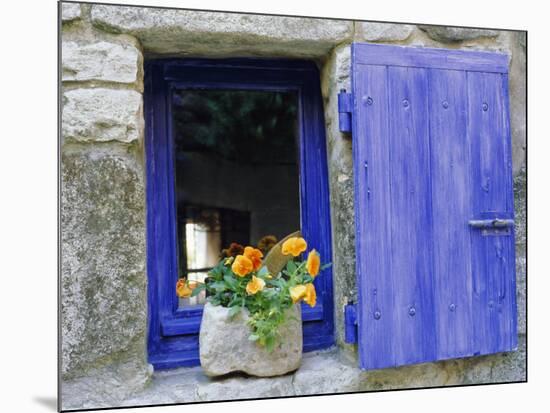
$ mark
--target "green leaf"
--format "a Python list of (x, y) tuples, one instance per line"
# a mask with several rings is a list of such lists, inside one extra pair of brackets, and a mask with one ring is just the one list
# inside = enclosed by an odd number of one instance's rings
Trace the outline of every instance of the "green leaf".
[(223, 282), (220, 281), (210, 284), (210, 288), (214, 289), (217, 293), (227, 290), (227, 285)]
[(287, 264), (286, 268), (289, 273), (294, 273), (296, 271), (297, 267), (294, 261), (293, 260), (289, 260), (287, 263)]
[(326, 264), (325, 264), (320, 267), (320, 271), (321, 271), (332, 266), (332, 263), (328, 263)]
[(250, 336), (249, 334), (248, 340), (251, 341), (256, 341), (260, 338), (259, 336), (255, 334), (251, 334)]
[(268, 267), (264, 266), (262, 267), (261, 267), (257, 274), (257, 276), (262, 277), (264, 277), (268, 275), (269, 273)]
[(234, 289), (238, 286), (238, 282), (235, 278), (230, 275), (225, 275), (223, 278), (224, 280), (230, 288)]
[(268, 336), (265, 341), (266, 349), (268, 352), (272, 352), (275, 344), (275, 340), (273, 336)]

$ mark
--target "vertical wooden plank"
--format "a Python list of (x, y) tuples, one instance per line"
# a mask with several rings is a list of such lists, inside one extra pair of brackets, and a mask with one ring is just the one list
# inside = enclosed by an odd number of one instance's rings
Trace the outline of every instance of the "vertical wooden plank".
[(438, 344), (437, 359), (466, 356), (472, 353), (472, 289), (470, 233), (468, 222), (471, 216), (469, 144), (467, 134), (467, 96), (466, 73), (462, 71), (429, 69), (429, 92), (432, 181), (434, 264), (436, 331)]
[(432, 276), (432, 221), (430, 167), (430, 158), (427, 87), (427, 69), (399, 67), (388, 67), (389, 133), (390, 210), (391, 220), (391, 268), (394, 285), (393, 321), (395, 325), (393, 340), (395, 361), (396, 365), (416, 363), (435, 359), (436, 344), (434, 330), (433, 285)]
[(355, 114), (353, 132), (354, 171), (355, 187), (357, 266), (360, 287), (358, 291), (359, 296), (358, 321), (360, 368), (373, 369), (395, 365), (395, 326), (393, 321), (394, 301), (394, 278), (392, 273), (390, 256), (391, 246), (391, 226), (390, 201), (389, 146), (387, 84), (387, 70), (385, 66), (374, 66), (354, 65), (353, 82)]
[[(500, 74), (468, 72), (469, 109), (468, 114), (468, 132), (471, 138), (473, 214), (475, 218), (513, 218), (513, 198), (511, 176), (510, 134), (508, 122), (507, 89), (507, 77)], [(514, 241), (513, 228), (508, 234), (492, 235), (479, 229), (472, 228), (473, 302), (477, 332), (474, 337), (474, 354), (486, 354), (513, 349), (517, 344), (516, 331)]]

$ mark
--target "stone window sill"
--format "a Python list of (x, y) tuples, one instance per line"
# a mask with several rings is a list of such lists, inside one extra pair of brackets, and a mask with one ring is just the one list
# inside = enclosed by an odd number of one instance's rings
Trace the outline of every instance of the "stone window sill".
[(334, 347), (327, 350), (305, 353), (300, 368), (296, 371), (283, 376), (270, 378), (258, 378), (241, 375), (233, 375), (220, 378), (208, 378), (199, 367), (175, 369), (155, 372), (149, 386), (143, 391), (124, 401), (121, 406), (182, 403), (223, 400), (234, 400), (357, 392), (396, 389), (404, 389), (504, 382), (518, 382), (525, 381), (525, 370), (516, 367), (525, 365), (525, 337), (521, 334), (518, 351), (513, 352), (428, 363), (371, 371), (361, 371), (357, 366), (357, 362), (346, 358), (344, 351)]
[(347, 392), (360, 391), (363, 373), (348, 361), (344, 360), (336, 349), (332, 348), (327, 350), (305, 353), (300, 368), (294, 372), (282, 376), (270, 378), (262, 378), (252, 377), (242, 374), (234, 374), (218, 378), (210, 378), (204, 374), (200, 367), (182, 368), (164, 371), (158, 371), (153, 374), (152, 383), (142, 392), (124, 401), (122, 406), (133, 406), (143, 404), (160, 404), (185, 403), (205, 401), (250, 399)]

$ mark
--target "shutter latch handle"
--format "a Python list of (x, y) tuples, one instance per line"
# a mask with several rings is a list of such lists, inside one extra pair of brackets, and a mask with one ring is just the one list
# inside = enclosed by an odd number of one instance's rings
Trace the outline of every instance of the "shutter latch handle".
[(499, 228), (514, 227), (514, 219), (506, 219), (494, 218), (496, 219), (474, 220), (470, 220), (469, 223), (470, 226), (476, 228)]

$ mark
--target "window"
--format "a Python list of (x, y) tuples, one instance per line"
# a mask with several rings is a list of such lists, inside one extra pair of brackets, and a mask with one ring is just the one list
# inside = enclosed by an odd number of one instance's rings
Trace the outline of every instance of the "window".
[[(192, 59), (147, 61), (145, 90), (147, 191), (149, 331), (148, 342), (149, 360), (157, 369), (198, 365), (198, 336), (204, 295), (180, 301), (174, 292), (177, 278), (185, 274), (191, 280), (201, 280), (220, 257), (220, 252), (232, 242), (256, 245), (264, 235), (275, 235), (278, 239), (300, 228), (308, 241), (317, 248), (323, 257), (331, 257), (330, 213), (323, 114), (318, 71), (315, 65), (308, 62), (245, 59), (197, 60)], [(302, 306), (305, 352), (333, 345), (332, 273), (330, 268), (315, 280), (319, 303), (313, 308)]]

